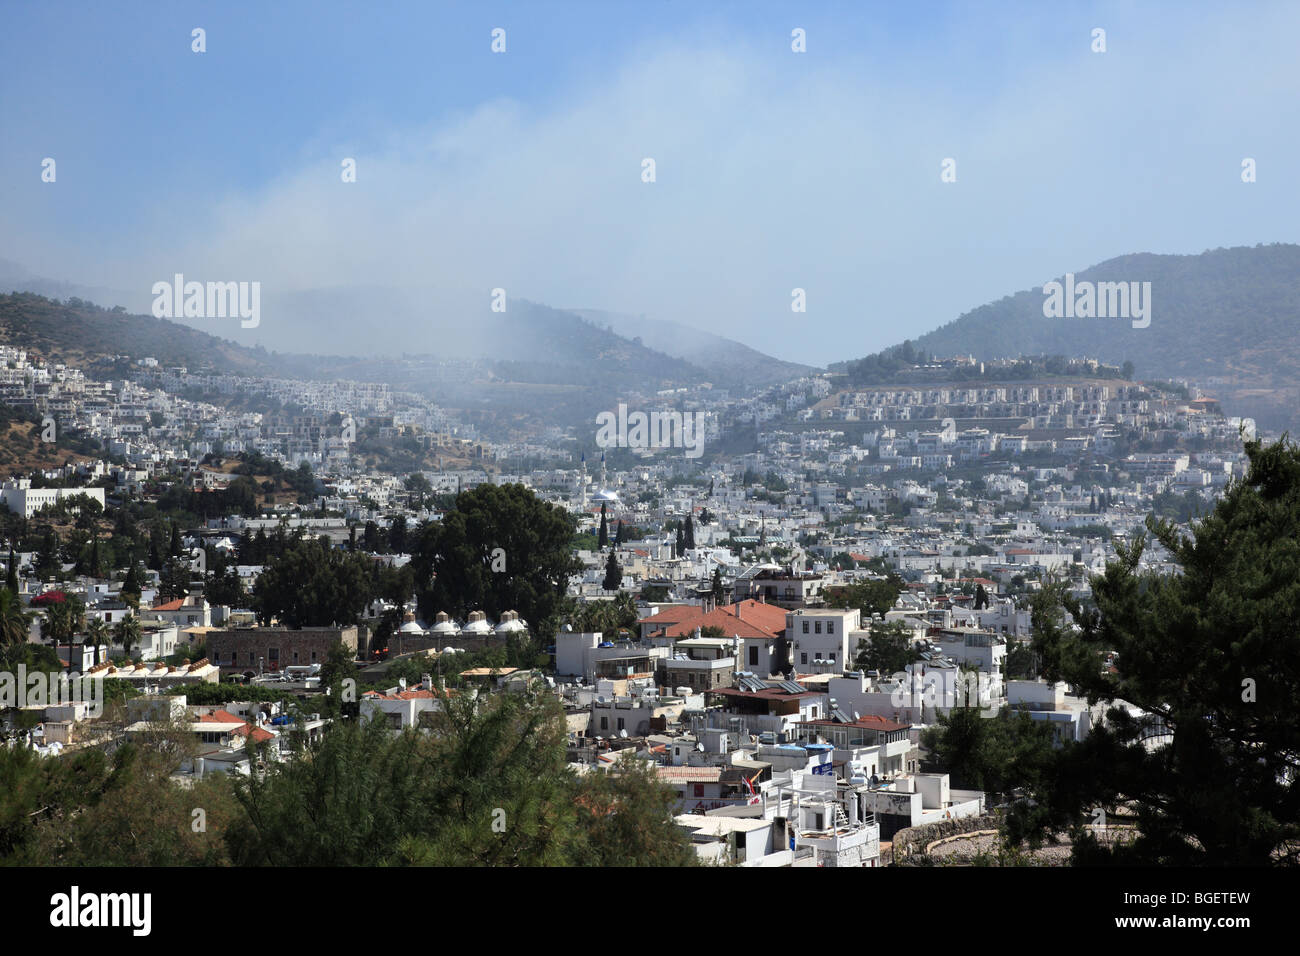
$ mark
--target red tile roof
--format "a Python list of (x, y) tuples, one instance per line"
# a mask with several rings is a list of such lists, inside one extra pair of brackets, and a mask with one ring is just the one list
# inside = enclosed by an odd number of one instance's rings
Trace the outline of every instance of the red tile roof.
[(363, 697), (382, 700), (400, 700), (423, 699), (431, 699), (435, 697), (432, 691), (425, 689), (408, 689), (390, 695), (372, 691), (364, 692)]
[(665, 612), (640, 620), (639, 624), (666, 624), (662, 635), (670, 637), (690, 637), (697, 628), (720, 627), (727, 637), (738, 636), (745, 638), (777, 638), (786, 628), (786, 611), (782, 607), (748, 599), (737, 603), (717, 608), (706, 613), (700, 607), (684, 607), (685, 613), (665, 618)]

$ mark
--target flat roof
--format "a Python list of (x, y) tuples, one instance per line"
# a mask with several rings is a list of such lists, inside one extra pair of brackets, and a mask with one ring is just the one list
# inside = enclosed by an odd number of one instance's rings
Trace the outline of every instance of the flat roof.
[(809, 696), (821, 696), (824, 692), (815, 690), (807, 690), (796, 693), (788, 692), (776, 687), (755, 691), (748, 691), (736, 688), (725, 687), (704, 690), (706, 694), (720, 694), (726, 696), (766, 700), (791, 700)]
[(700, 815), (696, 814), (679, 814), (674, 817), (674, 822), (685, 828), (694, 830), (697, 834), (720, 837), (736, 832), (745, 833), (772, 827), (771, 821), (759, 818)]

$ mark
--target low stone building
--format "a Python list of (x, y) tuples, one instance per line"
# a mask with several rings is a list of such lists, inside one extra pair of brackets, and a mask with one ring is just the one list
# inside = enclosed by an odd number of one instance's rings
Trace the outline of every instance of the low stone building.
[(341, 628), (323, 627), (294, 629), (274, 627), (237, 628), (211, 631), (207, 637), (208, 657), (220, 668), (222, 675), (239, 674), (250, 676), (283, 672), (288, 666), (324, 663), (332, 646), (341, 641), (355, 658), (358, 647), (358, 629), (355, 625)]

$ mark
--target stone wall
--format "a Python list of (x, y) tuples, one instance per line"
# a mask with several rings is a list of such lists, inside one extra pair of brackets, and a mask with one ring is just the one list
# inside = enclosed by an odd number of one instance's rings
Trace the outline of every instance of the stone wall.
[(999, 819), (995, 814), (984, 814), (979, 816), (950, 820), (945, 820), (901, 830), (894, 835), (890, 862), (895, 865), (907, 865), (917, 857), (923, 857), (932, 844), (957, 835), (968, 834), (978, 831), (998, 831)]

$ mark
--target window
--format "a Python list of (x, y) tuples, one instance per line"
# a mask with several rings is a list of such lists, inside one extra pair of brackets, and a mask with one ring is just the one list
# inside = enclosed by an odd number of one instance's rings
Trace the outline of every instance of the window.
[(602, 716), (600, 720), (602, 730), (608, 729), (608, 718)]
[(806, 619), (802, 623), (802, 631), (805, 635), (809, 633), (809, 623)]
[(835, 634), (835, 626), (833, 621), (827, 621), (827, 634)]
[(801, 664), (807, 665), (807, 653), (801, 653)]
[(617, 718), (617, 728), (615, 729), (621, 730), (625, 729), (625, 719), (620, 717), (621, 718)]
[(832, 651), (829, 656), (830, 661), (834, 662), (836, 659), (836, 652)]
[(822, 625), (821, 621), (815, 622), (814, 631), (817, 635), (822, 633)]
[(694, 797), (700, 798), (704, 796), (704, 784), (700, 783), (693, 784)]
[(751, 645), (749, 649), (749, 664), (752, 666), (758, 666), (758, 659), (759, 649), (757, 645)]

